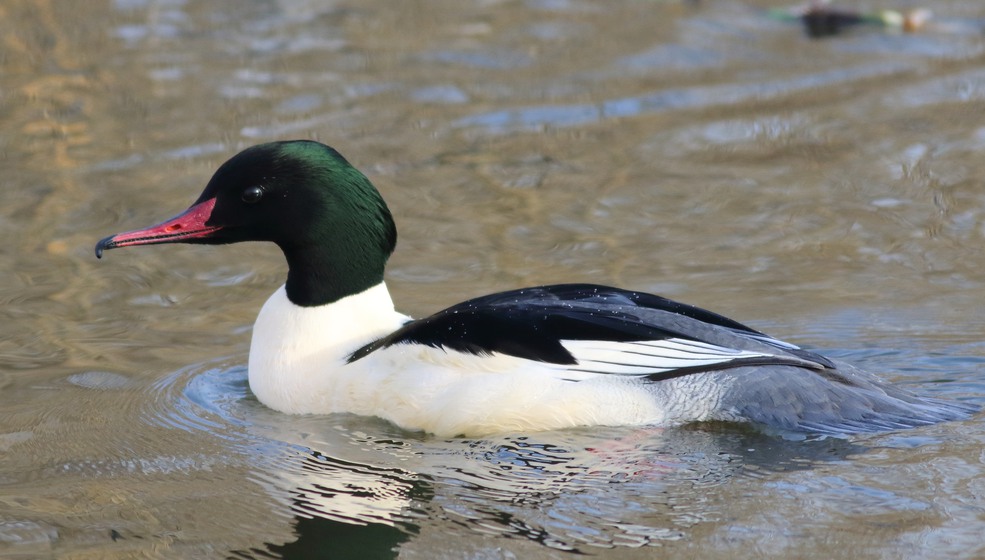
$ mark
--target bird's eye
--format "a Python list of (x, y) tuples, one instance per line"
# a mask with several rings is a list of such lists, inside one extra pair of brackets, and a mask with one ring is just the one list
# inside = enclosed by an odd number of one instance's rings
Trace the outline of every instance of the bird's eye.
[(243, 192), (241, 197), (243, 202), (250, 204), (254, 204), (260, 201), (264, 193), (264, 187), (257, 185), (246, 188)]

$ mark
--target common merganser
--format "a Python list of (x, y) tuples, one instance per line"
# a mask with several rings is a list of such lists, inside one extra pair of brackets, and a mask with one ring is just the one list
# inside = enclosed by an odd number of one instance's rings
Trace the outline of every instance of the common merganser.
[(854, 367), (787, 343), (718, 314), (651, 294), (589, 284), (550, 285), (503, 292), (466, 301), (417, 321), (395, 311), (384, 280), (384, 267), (396, 244), (396, 229), (388, 207), (373, 184), (333, 148), (314, 141), (298, 140), (257, 145), (238, 153), (218, 169), (197, 201), (182, 214), (155, 226), (105, 237), (96, 246), (96, 256), (111, 248), (167, 243), (221, 244), (245, 241), (270, 241), (281, 247), (289, 266), (287, 281), (263, 305), (253, 329), (248, 368), (250, 389), (267, 407), (290, 414), (354, 413), (381, 417), (404, 429), (425, 431), (441, 436), (473, 436), (597, 425), (672, 425), (698, 421), (751, 422), (777, 431), (836, 434), (882, 431), (966, 418), (977, 406), (922, 397), (884, 383)]

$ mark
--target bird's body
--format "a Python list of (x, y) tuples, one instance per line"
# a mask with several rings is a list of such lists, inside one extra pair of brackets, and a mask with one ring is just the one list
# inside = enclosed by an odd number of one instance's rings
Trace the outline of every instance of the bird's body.
[[(289, 413), (351, 412), (382, 417), (403, 427), (448, 435), (540, 430), (585, 425), (660, 424), (703, 418), (713, 410), (706, 404), (717, 401), (713, 391), (695, 384), (700, 393), (674, 407), (662, 406), (645, 382), (633, 375), (618, 376), (578, 372), (565, 365), (480, 349), (454, 350), (434, 341), (397, 341), (385, 345), (379, 343), (402, 327), (422, 325), (394, 311), (384, 284), (344, 299), (327, 308), (308, 309), (292, 305), (282, 288), (273, 294), (262, 309), (255, 325), (249, 367), (251, 390), (268, 406)], [(369, 318), (366, 310), (373, 310), (371, 320), (361, 321), (352, 317)]]
[(371, 183), (332, 149), (312, 141), (264, 144), (242, 152), (221, 167), (197, 202), (182, 215), (153, 227), (105, 238), (96, 249), (169, 242), (222, 243), (251, 240), (273, 241), (283, 249), (289, 265), (288, 281), (263, 306), (254, 328), (249, 361), (250, 387), (261, 402), (274, 409), (293, 414), (345, 412), (382, 417), (404, 428), (449, 436), (540, 430), (590, 425), (665, 425), (708, 420), (751, 422), (779, 430), (831, 434), (904, 428), (965, 417), (976, 409), (969, 405), (919, 397), (878, 381), (874, 376), (772, 337), (714, 313), (649, 294), (596, 285), (574, 284), (528, 288), (476, 298), (415, 321), (395, 310), (383, 278), (383, 268), (397, 237), (388, 209)]

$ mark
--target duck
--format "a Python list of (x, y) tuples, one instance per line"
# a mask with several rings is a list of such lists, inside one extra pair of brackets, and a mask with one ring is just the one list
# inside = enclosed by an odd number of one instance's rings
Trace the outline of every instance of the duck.
[(741, 423), (780, 433), (831, 436), (902, 429), (967, 418), (979, 409), (973, 404), (921, 396), (884, 382), (872, 373), (773, 337), (717, 313), (641, 291), (582, 283), (528, 287), (477, 297), (416, 320), (396, 311), (384, 278), (385, 266), (396, 245), (397, 233), (391, 212), (373, 183), (332, 147), (310, 139), (255, 144), (221, 164), (196, 201), (185, 211), (157, 225), (104, 237), (96, 244), (96, 256), (115, 248), (172, 243), (215, 244), (261, 241), (277, 244), (287, 261), (287, 281), (268, 298), (254, 323), (247, 367), (249, 387), (259, 402), (274, 410), (293, 415), (344, 413), (380, 417), (402, 429), (447, 437), (467, 437), (597, 426), (672, 426), (708, 422)]

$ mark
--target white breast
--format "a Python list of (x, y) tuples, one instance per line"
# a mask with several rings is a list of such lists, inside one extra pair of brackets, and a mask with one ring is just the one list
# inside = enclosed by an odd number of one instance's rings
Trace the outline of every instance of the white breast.
[(261, 310), (254, 326), (249, 359), (249, 380), (251, 389), (260, 401), (273, 409), (293, 414), (344, 412), (360, 408), (354, 401), (353, 384), (363, 384), (354, 374), (359, 373), (346, 366), (346, 357), (359, 347), (399, 328), (409, 318), (395, 311), (386, 285), (382, 283), (363, 292), (324, 306), (300, 307), (290, 301), (283, 286), (270, 297)]

